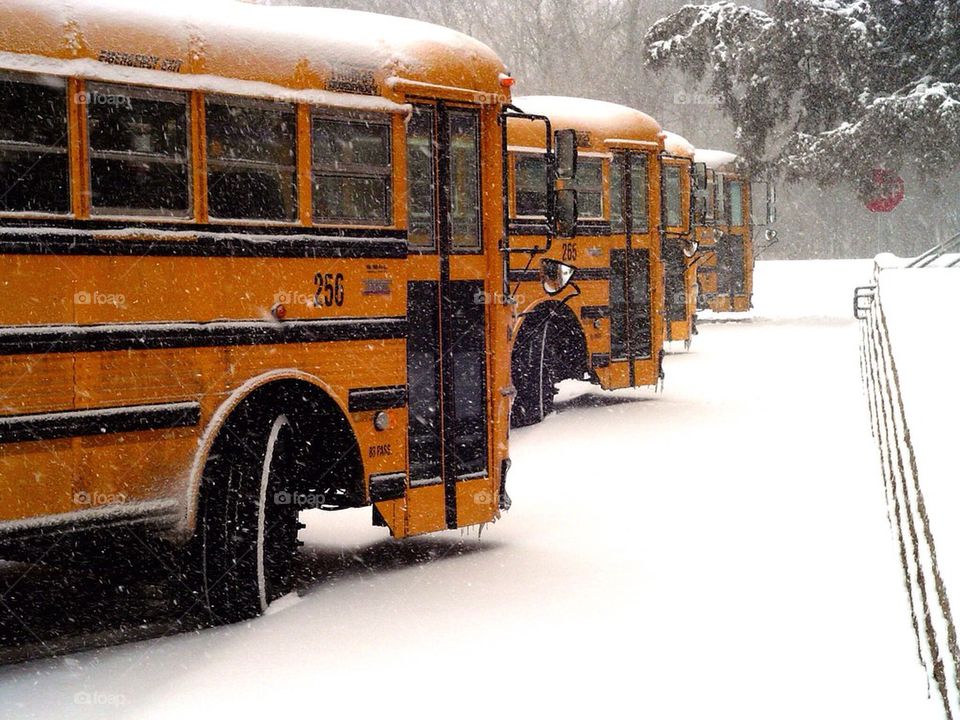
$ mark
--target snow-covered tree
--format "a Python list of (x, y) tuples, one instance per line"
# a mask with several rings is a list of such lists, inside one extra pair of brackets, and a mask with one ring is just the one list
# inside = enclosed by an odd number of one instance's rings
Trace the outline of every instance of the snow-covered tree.
[(872, 189), (875, 168), (915, 170), (924, 179), (937, 179), (960, 166), (960, 0), (768, 0), (765, 11), (726, 2), (687, 6), (654, 24), (645, 37), (647, 63), (656, 70), (673, 65), (695, 80), (708, 82), (737, 129), (739, 151), (751, 165), (767, 164), (790, 179), (810, 178), (823, 187), (847, 181), (866, 194)]

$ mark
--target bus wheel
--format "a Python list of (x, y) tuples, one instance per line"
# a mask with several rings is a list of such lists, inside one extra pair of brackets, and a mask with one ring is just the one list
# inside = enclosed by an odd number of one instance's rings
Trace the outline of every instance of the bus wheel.
[(295, 428), (284, 414), (264, 412), (261, 408), (238, 409), (240, 417), (226, 427), (212, 449), (203, 477), (204, 489), (200, 501), (196, 542), (203, 604), (214, 622), (227, 623), (250, 619), (264, 612), (269, 603), (289, 591), (297, 545), (299, 507), (294, 496), (297, 442)]
[(524, 427), (541, 422), (545, 416), (552, 412), (555, 392), (554, 373), (551, 349), (548, 343), (550, 322), (544, 322), (530, 338), (514, 351), (513, 366), (513, 377), (517, 393), (513, 406), (511, 417), (512, 427)]

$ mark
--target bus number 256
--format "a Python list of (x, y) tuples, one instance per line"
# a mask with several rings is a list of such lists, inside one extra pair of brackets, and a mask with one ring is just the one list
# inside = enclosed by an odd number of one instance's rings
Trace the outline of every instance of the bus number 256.
[(314, 282), (316, 289), (314, 300), (315, 307), (330, 307), (334, 306), (341, 307), (344, 302), (344, 277), (342, 273), (325, 273), (317, 272), (314, 278)]

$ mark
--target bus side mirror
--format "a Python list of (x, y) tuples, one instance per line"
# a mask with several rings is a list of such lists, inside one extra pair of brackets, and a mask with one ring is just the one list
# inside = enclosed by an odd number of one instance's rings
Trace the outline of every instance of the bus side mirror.
[(725, 225), (729, 224), (729, 219), (727, 215), (727, 208), (726, 195), (727, 191), (725, 177), (720, 173), (716, 173), (714, 185), (715, 189), (715, 200), (714, 223), (720, 225)]
[[(771, 181), (754, 181), (751, 187), (751, 224), (758, 226), (766, 226), (774, 224), (777, 216), (776, 209), (776, 189)], [(761, 214), (759, 205), (761, 198), (765, 206)]]
[(545, 292), (551, 296), (558, 294), (569, 285), (575, 274), (576, 268), (556, 260), (550, 259), (544, 259), (541, 264), (541, 281)]
[(705, 163), (694, 163), (693, 165), (692, 174), (695, 190), (705, 192), (707, 188), (707, 168)]
[(556, 164), (556, 178), (564, 181), (572, 181), (576, 178), (578, 156), (576, 132), (572, 129), (556, 131), (554, 135)]
[(577, 193), (574, 189), (555, 190), (555, 226), (554, 230), (555, 236), (563, 238), (572, 238), (576, 236), (579, 215)]
[(717, 193), (717, 176), (714, 170), (707, 169), (706, 174), (706, 187), (705, 191), (706, 201), (706, 205), (704, 226), (709, 227), (714, 227), (717, 223), (716, 207)]

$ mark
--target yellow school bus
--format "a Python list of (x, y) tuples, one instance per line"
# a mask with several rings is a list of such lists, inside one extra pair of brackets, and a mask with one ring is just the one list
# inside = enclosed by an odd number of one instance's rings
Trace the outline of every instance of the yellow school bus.
[(695, 332), (695, 320), (697, 305), (696, 267), (693, 262), (697, 247), (692, 219), (695, 194), (693, 165), (695, 149), (685, 138), (665, 130), (664, 144), (665, 152), (663, 163), (665, 213), (669, 216), (667, 225), (682, 225), (681, 218), (689, 218), (682, 233), (664, 234), (662, 253), (665, 275), (665, 286), (666, 340), (671, 341), (683, 341), (688, 348)]
[[(774, 187), (763, 181), (754, 181), (737, 169), (737, 155), (723, 151), (696, 149), (695, 161), (706, 165), (707, 222), (697, 225), (696, 232), (700, 256), (695, 260), (699, 290), (699, 307), (717, 312), (746, 312), (752, 308), (753, 276), (755, 258), (754, 227), (772, 224), (776, 218)], [(768, 229), (767, 236), (771, 243), (776, 242), (776, 232)]]
[(0, 540), (11, 548), (114, 533), (121, 527), (173, 545), (200, 570), (200, 600), (219, 621), (254, 616), (289, 586), (301, 510), (372, 507), (373, 520), (397, 538), (494, 521), (500, 513), (506, 469), (511, 388), (508, 337), (512, 320), (499, 244), (504, 234), (502, 115), (512, 81), (492, 50), (465, 35), (419, 22), (350, 11), (248, 5), (192, 11), (188, 21), (149, 3), (125, 13), (95, 0), (6, 0), (0, 7)]
[(623, 106), (594, 100), (560, 97), (524, 97), (515, 99), (516, 107), (551, 124), (552, 129), (575, 132), (578, 152), (575, 175), (564, 187), (575, 192), (579, 221), (567, 237), (551, 237), (544, 221), (548, 208), (543, 186), (545, 148), (542, 128), (534, 121), (508, 122), (509, 234), (511, 245), (509, 276), (520, 316), (512, 354), (513, 380), (518, 392), (512, 417), (516, 426), (538, 422), (552, 407), (556, 383), (567, 378), (588, 379), (607, 389), (656, 385), (662, 376), (664, 277), (661, 256), (661, 233), (682, 233), (689, 224), (689, 198), (683, 195), (681, 182), (671, 187), (681, 214), (665, 224), (662, 214), (661, 154), (664, 148), (660, 125), (645, 113)]

